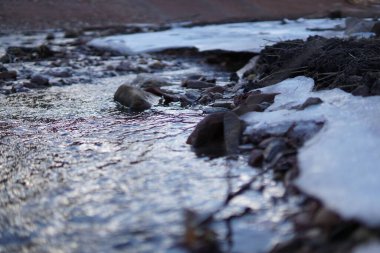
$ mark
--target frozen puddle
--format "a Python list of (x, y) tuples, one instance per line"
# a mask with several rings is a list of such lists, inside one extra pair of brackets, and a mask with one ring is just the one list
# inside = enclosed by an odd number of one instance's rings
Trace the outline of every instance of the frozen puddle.
[[(260, 128), (270, 125), (275, 125), (286, 122), (305, 121), (313, 120), (326, 122), (323, 129), (300, 149), (298, 159), (301, 173), (296, 183), (303, 191), (322, 200), (327, 207), (337, 212), (347, 219), (356, 219), (371, 227), (380, 225), (380, 203), (377, 199), (380, 194), (380, 154), (378, 150), (380, 146), (380, 96), (366, 97), (357, 97), (338, 89), (326, 91), (312, 92), (314, 80), (304, 77), (299, 77), (286, 80), (276, 85), (261, 89), (265, 92), (276, 92), (281, 94), (276, 96), (275, 103), (263, 113), (252, 112), (241, 116), (249, 125), (246, 132), (250, 133)], [(325, 101), (321, 104), (309, 107), (302, 111), (298, 111), (290, 108), (303, 103), (308, 97), (318, 97)]]
[(283, 23), (280, 21), (255, 22), (215, 25), (211, 25), (188, 28), (176, 28), (165, 31), (113, 36), (95, 39), (89, 42), (89, 45), (97, 48), (110, 50), (125, 54), (152, 52), (170, 48), (195, 47), (201, 51), (214, 50), (220, 49), (230, 51), (248, 51), (259, 52), (263, 47), (280, 41), (294, 39), (305, 39), (310, 36), (319, 35), (326, 37), (344, 36), (344, 31), (337, 31), (336, 28), (345, 27), (345, 19), (336, 20), (322, 19), (301, 19), (296, 21), (287, 21)]

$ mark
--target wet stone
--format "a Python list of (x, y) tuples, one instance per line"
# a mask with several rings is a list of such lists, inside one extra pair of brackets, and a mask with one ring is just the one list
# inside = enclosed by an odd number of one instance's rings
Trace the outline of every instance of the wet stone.
[(166, 78), (161, 77), (151, 74), (138, 74), (137, 76), (132, 82), (133, 85), (139, 87), (143, 88), (154, 87), (160, 87), (172, 85), (171, 84)]
[(232, 101), (224, 100), (216, 100), (215, 102), (210, 105), (213, 107), (222, 107), (228, 109), (233, 109), (234, 107), (234, 105)]
[(213, 87), (216, 85), (213, 83), (203, 81), (195, 80), (188, 80), (184, 82), (183, 86), (190, 89), (203, 89)]
[(198, 149), (198, 154), (211, 154), (220, 155), (224, 154), (225, 150), (224, 145), (224, 118), (225, 112), (221, 112), (219, 113), (209, 114), (202, 120), (198, 123), (194, 130), (188, 138), (186, 143), (192, 145), (193, 148)]
[[(233, 111), (239, 115), (242, 115), (248, 112), (256, 111), (257, 112), (261, 112), (265, 110), (268, 106), (274, 102), (274, 99), (277, 94), (270, 94), (272, 93), (264, 94), (258, 93), (254, 93), (249, 95), (245, 98), (243, 96), (239, 102), (239, 106)], [(237, 101), (234, 102), (237, 103)]]
[(263, 155), (266, 162), (272, 162), (278, 159), (283, 155), (287, 148), (287, 144), (286, 143), (283, 139), (279, 138), (272, 140), (265, 149)]
[(180, 98), (177, 96), (173, 94), (170, 94), (164, 91), (158, 87), (151, 87), (144, 89), (147, 92), (151, 93), (155, 95), (163, 98), (164, 100), (164, 104), (168, 104), (172, 102), (176, 102), (180, 101)]
[(371, 89), (371, 93), (374, 95), (380, 95), (380, 79), (378, 80), (372, 85)]
[(208, 93), (218, 93), (223, 94), (225, 90), (225, 88), (221, 86), (217, 86), (213, 87), (205, 89), (205, 92)]
[(188, 92), (187, 90), (185, 94), (186, 98), (187, 98), (192, 101), (196, 101), (197, 100), (201, 97), (201, 93), (199, 91), (193, 90), (188, 90)]
[(302, 105), (298, 106), (297, 105), (294, 109), (298, 110), (302, 110), (306, 109), (306, 108), (311, 106), (316, 105), (323, 103), (323, 102), (320, 98), (316, 97), (311, 97), (307, 99)]
[(49, 86), (49, 79), (46, 77), (42, 75), (38, 74), (34, 75), (33, 75), (30, 80), (31, 83), (38, 86)]
[(298, 145), (302, 145), (305, 142), (310, 139), (321, 130), (323, 126), (323, 122), (305, 121), (301, 121), (303, 122), (297, 122), (292, 128), (291, 127), (287, 133), (287, 135), (290, 139), (295, 140)]
[(8, 81), (9, 80), (16, 80), (17, 78), (17, 72), (15, 71), (9, 71), (5, 70), (7, 71), (0, 72), (0, 80)]
[(379, 21), (377, 22), (372, 26), (371, 31), (371, 32), (375, 34), (376, 37), (380, 37), (380, 23)]
[(325, 208), (320, 208), (316, 214), (314, 218), (313, 222), (316, 226), (325, 227), (332, 227), (340, 223), (341, 221), (340, 217), (335, 213)]
[(23, 60), (24, 61), (38, 60), (45, 59), (55, 56), (55, 52), (51, 50), (48, 46), (44, 45), (42, 45), (38, 47), (11, 47), (7, 48), (6, 53), (0, 60), (1, 62), (6, 63), (10, 63)]
[(260, 167), (263, 161), (263, 151), (259, 149), (254, 149), (250, 154), (248, 161), (248, 164), (252, 166), (253, 167)]
[(239, 118), (235, 113), (231, 112), (228, 112), (224, 114), (223, 126), (224, 126), (224, 138), (225, 146), (226, 150), (229, 155), (237, 153), (240, 141), (240, 137), (243, 127), (242, 123)]
[(152, 105), (149, 101), (149, 93), (148, 93), (141, 89), (136, 87), (129, 86), (124, 84), (119, 87), (114, 95), (114, 100), (127, 107), (131, 109), (131, 110), (142, 111), (150, 108)]
[(51, 70), (46, 73), (48, 75), (49, 75), (53, 77), (60, 78), (68, 78), (72, 76), (72, 75), (71, 71), (67, 69), (62, 69), (64, 70)]

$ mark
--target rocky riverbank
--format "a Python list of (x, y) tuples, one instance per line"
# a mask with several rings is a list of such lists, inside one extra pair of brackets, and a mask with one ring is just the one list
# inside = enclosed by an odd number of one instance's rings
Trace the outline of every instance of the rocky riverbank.
[[(367, 203), (341, 194), (330, 200), (323, 192), (307, 188), (326, 189), (349, 191), (358, 198), (366, 192), (356, 191), (353, 183), (336, 184), (342, 180), (355, 180), (358, 165), (367, 173), (377, 174), (372, 170), (376, 159), (376, 121), (365, 115), (378, 115), (377, 106), (379, 92), (377, 22), (359, 19), (350, 24), (341, 20), (346, 26), (309, 27), (299, 34), (326, 33), (333, 37), (335, 33), (346, 38), (328, 38), (317, 36), (271, 43), (258, 53), (251, 50), (233, 51), (220, 50), (216, 41), (213, 50), (202, 50), (202, 37), (193, 48), (165, 47), (150, 53), (124, 54), (114, 48), (96, 47), (92, 41), (102, 35), (112, 35), (121, 31), (110, 27), (76, 32), (52, 32), (1, 36), (4, 47), (0, 66), (2, 167), (0, 196), (2, 212), (0, 249), (8, 252), (24, 250), (49, 251), (55, 248), (71, 251), (129, 251), (148, 252), (156, 247), (162, 252), (188, 250), (195, 252), (366, 252), (364, 247), (355, 251), (356, 246), (379, 238), (377, 223), (367, 222), (378, 219)], [(165, 30), (171, 27), (143, 26), (122, 27), (123, 32), (132, 33)], [(332, 163), (331, 173), (323, 186), (311, 172), (313, 180), (305, 177), (308, 167), (327, 174)], [(344, 143), (354, 149), (343, 149), (342, 154), (327, 148), (326, 138), (334, 145)], [(360, 202), (357, 212), (350, 212), (350, 205), (338, 206), (332, 202)], [(313, 21), (284, 21), (270, 25), (297, 26)], [(358, 186), (376, 187), (376, 183), (365, 177)], [(340, 165), (346, 156), (359, 158), (345, 164), (346, 174)], [(89, 240), (95, 243), (88, 249), (85, 245)], [(102, 40), (114, 42), (115, 37)], [(369, 153), (372, 160), (364, 161)], [(341, 128), (352, 119), (351, 125)], [(197, 156), (193, 156), (187, 142)], [(48, 218), (42, 220), (40, 212)]]

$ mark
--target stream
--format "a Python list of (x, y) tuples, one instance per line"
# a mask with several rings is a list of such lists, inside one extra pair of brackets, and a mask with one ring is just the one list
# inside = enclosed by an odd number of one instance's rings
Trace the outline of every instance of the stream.
[[(0, 96), (0, 252), (187, 252), (179, 244), (184, 233), (184, 211), (191, 209), (203, 216), (218, 211), (213, 229), (216, 233), (222, 249), (226, 252), (265, 252), (279, 241), (291, 237), (291, 226), (284, 218), (295, 209), (297, 199), (283, 199), (285, 188), (273, 180), (270, 173), (258, 176), (259, 171), (247, 165), (247, 157), (243, 154), (236, 159), (197, 157), (185, 141), (196, 125), (205, 115), (201, 108), (182, 108), (178, 105), (163, 106), (159, 105), (141, 113), (132, 113), (113, 102), (113, 94), (120, 84), (133, 80), (135, 73), (110, 77), (97, 77), (92, 71), (79, 69), (81, 81), (70, 85), (57, 86)], [(174, 70), (158, 72), (177, 84), (171, 88), (180, 90), (180, 82), (186, 74), (194, 72), (217, 76), (219, 82), (225, 82), (229, 73), (179, 59), (182, 65)], [(224, 206), (227, 193), (236, 191), (255, 176), (259, 177), (251, 189)], [(9, 63), (7, 67), (23, 71), (42, 71), (48, 63)], [(250, 214), (239, 217), (249, 207)]]

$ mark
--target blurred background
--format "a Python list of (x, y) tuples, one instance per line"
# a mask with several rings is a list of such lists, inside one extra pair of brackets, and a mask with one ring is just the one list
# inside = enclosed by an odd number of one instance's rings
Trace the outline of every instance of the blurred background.
[(330, 16), (336, 17), (342, 16), (351, 16), (370, 17), (380, 12), (376, 5), (380, 1), (374, 0), (259, 0), (169, 0), (67, 0), (63, 1), (49, 0), (0, 0), (0, 29), (37, 29), (69, 27), (74, 25), (78, 27), (104, 25), (114, 25), (130, 23), (167, 23), (184, 22), (207, 23), (252, 20), (266, 20), (288, 18), (292, 19), (301, 17), (312, 18)]

